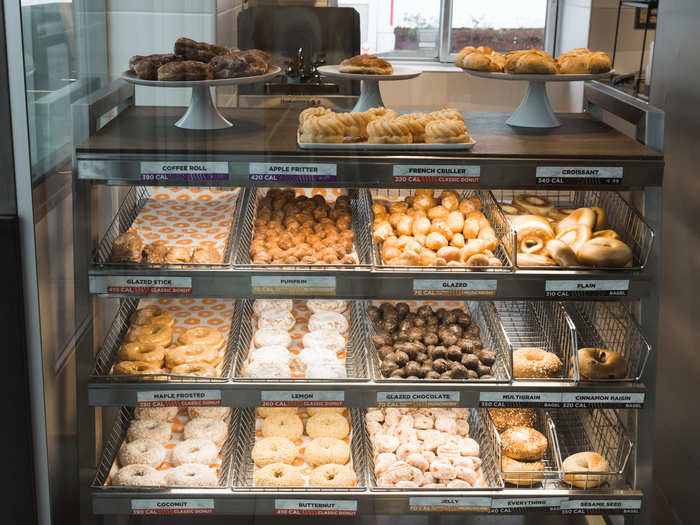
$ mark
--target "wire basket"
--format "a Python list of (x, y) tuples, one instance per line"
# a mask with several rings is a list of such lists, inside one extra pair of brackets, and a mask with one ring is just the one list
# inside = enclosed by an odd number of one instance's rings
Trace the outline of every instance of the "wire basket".
[[(110, 260), (113, 245), (117, 237), (129, 230), (146, 203), (152, 196), (154, 189), (147, 186), (134, 186), (129, 191), (120, 205), (116, 215), (104, 235), (96, 251), (93, 256), (94, 264), (101, 266), (114, 266), (134, 268), (177, 269), (188, 269), (219, 268), (229, 266), (232, 257), (234, 241), (236, 237), (236, 225), (238, 224), (242, 206), (242, 197), (239, 192), (236, 196), (235, 210), (232, 216), (221, 263), (155, 263), (133, 262), (114, 262)], [(204, 188), (215, 190), (220, 190), (220, 188)]]
[(239, 381), (261, 381), (271, 383), (278, 383), (288, 381), (295, 383), (334, 383), (352, 381), (366, 381), (369, 377), (367, 366), (365, 339), (363, 333), (365, 327), (362, 317), (364, 309), (360, 301), (349, 301), (350, 318), (349, 325), (349, 332), (346, 350), (346, 368), (347, 378), (339, 379), (276, 378), (254, 378), (242, 377), (242, 370), (248, 357), (252, 338), (255, 331), (255, 322), (253, 316), (253, 306), (254, 300), (247, 299), (237, 301), (241, 306), (240, 326), (239, 330), (238, 349), (236, 356), (234, 380)]
[[(492, 252), (502, 263), (501, 267), (481, 266), (396, 266), (384, 264), (381, 253), (381, 244), (372, 240), (372, 247), (373, 264), (380, 270), (407, 272), (435, 272), (458, 273), (467, 271), (486, 272), (512, 272), (513, 266), (508, 254), (513, 251), (504, 244), (513, 239), (512, 227), (489, 191), (461, 190), (459, 194), (460, 199), (467, 199), (475, 196), (479, 198), (483, 207), (482, 211), (495, 231), (500, 245)], [(415, 195), (416, 189), (370, 189), (364, 191), (367, 204), (368, 225), (372, 225), (374, 221), (374, 215), (372, 211), (372, 206), (377, 199), (399, 202), (410, 196)]]
[(498, 465), (501, 465), (500, 472), (501, 477), (506, 484), (520, 488), (529, 488), (552, 485), (552, 480), (556, 480), (555, 486), (561, 475), (558, 458), (559, 454), (555, 437), (556, 432), (553, 421), (547, 412), (541, 409), (535, 409), (536, 421), (533, 428), (546, 437), (548, 444), (547, 449), (541, 461), (545, 467), (543, 471), (528, 470), (514, 471), (503, 470), (502, 459), (504, 455), (502, 441), (493, 421), (489, 413), (489, 430), (494, 433), (494, 440), (496, 444), (495, 452)]
[(571, 488), (566, 481), (566, 473), (563, 469), (563, 461), (571, 455), (581, 452), (596, 452), (606, 459), (610, 469), (604, 471), (592, 471), (585, 473), (577, 473), (575, 479), (577, 488), (591, 489), (606, 484), (611, 488), (625, 488), (624, 475), (634, 445), (627, 435), (626, 431), (615, 410), (611, 409), (553, 409), (548, 412), (554, 423), (556, 444), (560, 457), (561, 482), (567, 488)]
[[(628, 203), (619, 193), (610, 191), (577, 191), (573, 190), (551, 191), (527, 191), (527, 194), (544, 197), (554, 202), (557, 207), (576, 208), (598, 206), (606, 211), (608, 227), (616, 231), (622, 241), (626, 243), (632, 251), (633, 257), (631, 265), (626, 267), (615, 267), (595, 268), (588, 266), (546, 266), (542, 267), (518, 265), (517, 235), (509, 218), (504, 214), (509, 225), (506, 238), (502, 238), (504, 245), (513, 250), (513, 258), (516, 269), (545, 269), (549, 271), (580, 269), (590, 270), (594, 269), (636, 271), (642, 270), (646, 265), (653, 244), (654, 234), (652, 229), (645, 221), (641, 214)], [(498, 209), (502, 211), (500, 203), (511, 203), (514, 197), (524, 192), (517, 190), (492, 190), (491, 192), (497, 202)]]
[(366, 208), (361, 201), (358, 190), (352, 189), (332, 189), (350, 197), (352, 216), (352, 224), (351, 228), (354, 233), (354, 246), (359, 262), (358, 264), (253, 264), (250, 259), (250, 250), (259, 200), (265, 196), (272, 188), (250, 188), (246, 190), (239, 234), (239, 244), (235, 258), (236, 265), (241, 268), (255, 270), (314, 271), (339, 271), (368, 270), (371, 266), (371, 237), (367, 228), (368, 218)]
[(234, 453), (234, 462), (236, 475), (234, 481), (234, 490), (253, 491), (267, 493), (274, 493), (282, 490), (286, 493), (305, 493), (322, 491), (328, 493), (354, 491), (362, 492), (367, 487), (367, 455), (364, 438), (366, 433), (364, 425), (364, 410), (356, 408), (349, 409), (352, 428), (350, 451), (352, 466), (357, 479), (357, 485), (353, 487), (262, 487), (253, 485), (253, 477), (255, 466), (252, 456), (252, 451), (255, 441), (255, 408), (250, 408), (233, 409), (238, 422), (238, 430)]
[(165, 373), (132, 375), (115, 375), (111, 373), (123, 340), (130, 326), (130, 318), (137, 309), (139, 302), (138, 298), (121, 299), (120, 306), (110, 327), (95, 357), (95, 363), (90, 375), (91, 379), (102, 382), (143, 381), (174, 381), (211, 382), (226, 382), (230, 376), (233, 363), (234, 363), (235, 337), (240, 318), (241, 300), (235, 302), (233, 316), (226, 342), (223, 360), (221, 364), (221, 375), (217, 377), (189, 376)]
[[(134, 407), (121, 407), (120, 411), (104, 444), (100, 460), (92, 486), (95, 489), (115, 491), (156, 491), (174, 488), (184, 488), (181, 486), (137, 486), (111, 485), (107, 484), (110, 472), (125, 438), (130, 423), (134, 418)], [(235, 425), (233, 413), (228, 422), (228, 435), (220, 450), (222, 460), (217, 487), (195, 487), (199, 490), (205, 490), (225, 488), (231, 486), (231, 469), (234, 443), (236, 439), (236, 425)]]
[[(631, 303), (621, 302), (597, 302), (573, 301), (563, 303), (567, 311), (576, 327), (577, 341), (577, 349), (588, 348), (604, 348), (620, 353), (627, 363), (627, 374), (624, 378), (610, 379), (594, 379), (594, 381), (614, 382), (627, 381), (640, 381), (651, 351), (651, 347), (642, 334), (641, 329), (631, 312)], [(579, 365), (579, 381), (593, 381), (584, 377)]]
[[(496, 337), (501, 339), (500, 344), (509, 349), (509, 353), (511, 361), (510, 366), (514, 381), (578, 381), (578, 361), (574, 358), (576, 347), (576, 331), (573, 323), (561, 303), (546, 301), (498, 301), (493, 303), (500, 320), (500, 331)], [(513, 351), (521, 348), (532, 347), (540, 348), (553, 353), (560, 359), (562, 366), (556, 378), (520, 378), (515, 376), (512, 359)]]
[[(418, 386), (422, 384), (461, 383), (487, 382), (492, 383), (498, 383), (509, 382), (511, 377), (510, 367), (511, 361), (507, 347), (502, 345), (502, 338), (496, 338), (500, 328), (500, 324), (493, 303), (486, 301), (474, 301), (460, 302), (463, 308), (472, 318), (472, 322), (481, 328), (480, 337), (485, 348), (492, 348), (496, 353), (497, 357), (496, 362), (491, 366), (493, 379), (424, 379), (414, 380), (402, 378), (387, 378), (382, 375), (380, 367), (380, 360), (376, 347), (372, 344), (371, 339), (376, 332), (374, 325), (366, 314), (367, 310), (370, 306), (378, 306), (385, 301), (374, 300), (363, 302), (362, 307), (366, 325), (366, 346), (369, 356), (373, 379), (380, 382), (399, 382), (403, 384), (414, 384)], [(439, 301), (431, 301), (431, 304), (442, 308), (445, 302)]]

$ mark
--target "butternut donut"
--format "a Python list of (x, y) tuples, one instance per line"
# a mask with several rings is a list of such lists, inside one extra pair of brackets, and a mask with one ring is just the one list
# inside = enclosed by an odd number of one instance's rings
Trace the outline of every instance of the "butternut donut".
[(513, 426), (518, 426), (533, 427), (537, 419), (535, 410), (530, 408), (490, 408), (489, 412), (496, 428), (500, 433)]
[(157, 345), (162, 347), (166, 347), (171, 343), (173, 333), (172, 328), (166, 325), (152, 324), (148, 325), (131, 327), (127, 333), (125, 339), (126, 342), (134, 342)]
[(282, 463), (271, 463), (255, 471), (253, 475), (253, 484), (256, 486), (287, 487), (304, 486), (304, 481), (298, 468)]
[(580, 224), (584, 224), (592, 230), (595, 226), (596, 222), (596, 213), (590, 208), (578, 208), (572, 212), (566, 217), (561, 220), (556, 226), (556, 232), (565, 231)]
[(573, 266), (579, 266), (580, 264), (578, 259), (574, 251), (571, 247), (561, 240), (554, 239), (547, 242), (546, 246), (548, 255), (560, 266), (566, 267)]
[(162, 346), (146, 343), (125, 343), (120, 349), (116, 357), (116, 361), (138, 361), (150, 363), (157, 367), (161, 367), (164, 360), (165, 352)]
[(504, 481), (510, 484), (518, 486), (529, 486), (539, 482), (543, 479), (544, 463), (538, 460), (525, 462), (514, 459), (507, 456), (502, 456), (502, 469), (501, 476)]
[(313, 438), (324, 437), (332, 437), (340, 439), (347, 437), (350, 431), (350, 427), (346, 418), (340, 414), (334, 413), (319, 413), (310, 417), (306, 423), (306, 431), (307, 435)]
[(628, 245), (619, 240), (607, 237), (597, 237), (589, 240), (581, 245), (576, 254), (583, 265), (597, 267), (623, 267), (632, 262), (633, 258), (632, 252)]
[(557, 355), (540, 348), (526, 347), (524, 348), (519, 348), (513, 351), (513, 374), (515, 378), (553, 378), (558, 376), (563, 364)]
[(626, 377), (628, 368), (627, 363), (620, 353), (602, 348), (582, 348), (578, 350), (579, 369), (582, 378), (589, 379), (621, 379)]
[(354, 487), (358, 483), (354, 472), (351, 468), (347, 466), (329, 463), (315, 468), (311, 473), (309, 480), (309, 486), (347, 487)]
[(270, 437), (257, 440), (254, 446), (251, 454), (253, 460), (258, 467), (263, 467), (269, 464), (278, 463), (292, 464), (297, 455), (297, 448), (291, 440), (283, 437)]
[(148, 307), (141, 308), (135, 311), (130, 318), (130, 324), (139, 326), (143, 325), (158, 324), (164, 325), (172, 327), (174, 323), (174, 318), (169, 311), (156, 306), (146, 306)]
[(526, 211), (526, 213), (543, 216), (547, 216), (548, 214), (555, 206), (553, 202), (547, 198), (532, 194), (520, 194), (513, 198), (513, 205)]
[(218, 350), (224, 345), (224, 338), (218, 330), (209, 327), (199, 326), (201, 327), (190, 328), (178, 337), (178, 344), (183, 345), (203, 345)]
[(167, 368), (171, 369), (179, 365), (194, 363), (205, 362), (210, 364), (216, 360), (218, 356), (217, 352), (213, 348), (202, 345), (183, 345), (167, 350), (165, 357), (165, 363)]
[(560, 230), (556, 237), (556, 239), (563, 242), (571, 248), (576, 254), (583, 244), (592, 238), (592, 232), (591, 228), (584, 224), (579, 224), (566, 230)]
[(590, 474), (591, 472), (602, 473), (610, 472), (610, 467), (606, 459), (598, 453), (588, 451), (574, 454), (566, 458), (563, 462), (563, 469), (566, 483), (581, 488), (593, 488), (598, 486), (606, 481), (607, 476), (598, 474)]
[(262, 435), (265, 437), (284, 437), (293, 441), (300, 438), (303, 434), (304, 428), (301, 420), (297, 414), (274, 414), (264, 419), (262, 427)]
[(542, 459), (547, 449), (548, 444), (547, 439), (543, 434), (533, 428), (522, 426), (515, 426), (507, 429), (500, 435), (502, 446), (503, 454), (513, 459), (524, 461), (534, 461)]

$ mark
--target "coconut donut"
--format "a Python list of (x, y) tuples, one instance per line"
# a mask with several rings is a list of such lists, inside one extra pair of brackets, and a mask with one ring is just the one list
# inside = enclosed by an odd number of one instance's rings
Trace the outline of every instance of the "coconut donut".
[(138, 309), (130, 316), (130, 325), (142, 325), (159, 324), (172, 327), (174, 323), (174, 318), (169, 311), (153, 305)]
[(511, 458), (522, 461), (533, 461), (542, 459), (548, 447), (547, 438), (537, 430), (529, 427), (519, 426), (507, 428), (500, 436), (503, 450), (503, 454)]
[(334, 437), (340, 439), (347, 437), (350, 431), (350, 427), (346, 418), (340, 414), (334, 413), (317, 413), (309, 418), (306, 423), (306, 431), (307, 435), (313, 438), (322, 437)]
[(198, 417), (190, 420), (184, 427), (184, 439), (206, 439), (218, 444), (223, 443), (228, 435), (228, 425), (219, 418)]
[(348, 306), (348, 301), (340, 299), (311, 299), (306, 301), (306, 305), (309, 310), (314, 313), (322, 311), (331, 311), (339, 313), (342, 313), (346, 311)]
[(178, 345), (199, 345), (213, 348), (214, 350), (218, 350), (224, 346), (224, 339), (220, 332), (213, 328), (203, 326), (199, 326), (189, 329), (179, 336), (178, 341)]
[(289, 366), (292, 360), (292, 355), (288, 349), (284, 346), (276, 345), (271, 346), (266, 346), (251, 350), (249, 357), (251, 361), (261, 360), (270, 361), (277, 361), (286, 365)]
[(111, 485), (129, 486), (157, 486), (161, 484), (163, 480), (162, 475), (154, 468), (149, 465), (135, 464), (131, 464), (120, 469), (112, 479)]
[(525, 347), (517, 349), (513, 351), (513, 373), (515, 378), (553, 378), (558, 377), (562, 367), (562, 363), (557, 355), (540, 348)]
[(129, 343), (134, 342), (156, 345), (162, 347), (167, 347), (172, 341), (173, 332), (171, 327), (166, 325), (150, 324), (151, 325), (136, 326), (132, 326), (127, 333), (124, 340)]
[(253, 337), (254, 346), (257, 348), (269, 346), (283, 346), (287, 348), (291, 345), (292, 339), (287, 330), (268, 328), (256, 330)]
[(188, 414), (191, 419), (202, 417), (224, 420), (230, 417), (232, 412), (232, 407), (188, 407)]
[(168, 470), (166, 474), (166, 481), (169, 486), (218, 486), (218, 477), (215, 469), (203, 464), (192, 463), (194, 464), (183, 464)]
[(525, 462), (514, 459), (507, 456), (502, 456), (502, 470), (501, 475), (504, 481), (513, 485), (520, 486), (529, 486), (539, 482), (543, 479), (544, 465), (541, 461), (529, 461)]
[(354, 487), (357, 483), (357, 478), (352, 468), (344, 465), (329, 463), (317, 467), (312, 471), (308, 481), (309, 486), (349, 487)]
[(628, 245), (621, 241), (613, 238), (600, 236), (588, 240), (581, 245), (576, 252), (581, 263), (587, 266), (600, 267), (624, 267), (631, 263), (633, 259), (633, 255), (632, 251)]
[(165, 460), (166, 450), (160, 443), (152, 439), (147, 438), (143, 438), (128, 442), (123, 444), (119, 451), (119, 462), (121, 466), (125, 466), (133, 464), (149, 465), (154, 468), (158, 467)]
[(171, 424), (167, 422), (153, 419), (140, 419), (131, 421), (127, 433), (126, 440), (129, 442), (145, 438), (151, 439), (159, 443), (164, 444), (170, 440), (171, 436)]
[(344, 465), (350, 460), (350, 450), (349, 445), (340, 439), (329, 437), (320, 437), (312, 440), (306, 447), (305, 458), (308, 463), (313, 466), (328, 464), (335, 464)]
[(292, 329), (296, 323), (294, 315), (290, 312), (285, 310), (263, 310), (259, 315), (257, 324), (259, 329), (267, 328), (271, 328), (279, 330), (286, 330), (288, 331)]
[(305, 348), (309, 348), (329, 350), (336, 353), (345, 350), (347, 344), (346, 340), (338, 331), (330, 329), (322, 329), (318, 330), (314, 330), (304, 335), (302, 339), (302, 343)]
[(581, 488), (593, 488), (598, 486), (606, 481), (607, 476), (590, 474), (590, 472), (609, 472), (611, 469), (606, 459), (598, 453), (588, 451), (574, 454), (565, 459), (562, 466), (565, 473), (565, 483)]
[(489, 412), (497, 431), (502, 432), (513, 426), (520, 426), (533, 427), (537, 421), (536, 411), (531, 408), (490, 408)]
[(264, 311), (268, 310), (273, 311), (277, 311), (282, 310), (291, 312), (293, 308), (293, 299), (256, 299), (253, 304), (253, 311), (258, 316)]
[(260, 417), (265, 418), (269, 417), (273, 415), (286, 414), (297, 415), (297, 407), (257, 407), (256, 411)]
[(135, 419), (150, 419), (162, 421), (169, 421), (178, 415), (178, 407), (155, 407), (151, 408), (147, 407), (139, 408), (135, 408), (134, 415)]
[(208, 377), (219, 377), (215, 367), (205, 362), (193, 362), (191, 363), (185, 363), (174, 366), (170, 369), (170, 373), (174, 375)]
[[(290, 439), (282, 437), (268, 437), (257, 440), (254, 446), (251, 454), (253, 460), (257, 466), (263, 467), (269, 464), (278, 463), (292, 464), (298, 453), (297, 448)], [(308, 458), (308, 446), (307, 448), (307, 460)]]
[(165, 352), (162, 346), (151, 343), (144, 343), (133, 342), (122, 345), (117, 354), (116, 361), (138, 361), (151, 363), (160, 367), (164, 363)]
[(285, 378), (290, 377), (291, 373), (289, 366), (281, 362), (274, 360), (262, 359), (258, 359), (246, 365), (245, 372), (245, 376), (253, 378)]
[(213, 348), (202, 345), (182, 345), (168, 350), (165, 355), (165, 363), (168, 368), (173, 368), (179, 365), (198, 362), (205, 362), (211, 364), (215, 362), (219, 356), (217, 351)]
[(172, 451), (171, 461), (174, 466), (185, 464), (197, 463), (207, 465), (219, 463), (218, 454), (218, 450), (216, 446), (212, 441), (205, 439), (194, 439), (186, 439), (176, 445)]
[(513, 205), (525, 211), (530, 214), (543, 216), (544, 217), (548, 216), (549, 212), (555, 208), (554, 202), (542, 196), (531, 194), (520, 194), (513, 198)]
[(334, 330), (344, 335), (348, 331), (349, 325), (345, 316), (337, 312), (321, 311), (313, 314), (309, 319), (308, 325), (309, 331), (322, 330)]
[(304, 481), (298, 468), (282, 463), (271, 463), (257, 470), (253, 473), (253, 485), (258, 486), (285, 487), (304, 486)]
[(303, 423), (297, 414), (274, 414), (264, 419), (262, 427), (262, 433), (263, 437), (284, 437), (293, 441), (300, 438), (304, 432)]

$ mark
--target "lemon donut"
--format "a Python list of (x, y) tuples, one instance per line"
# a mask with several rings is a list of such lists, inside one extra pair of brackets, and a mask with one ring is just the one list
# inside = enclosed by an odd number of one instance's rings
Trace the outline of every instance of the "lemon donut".
[(157, 486), (161, 484), (163, 480), (162, 475), (154, 468), (149, 465), (135, 464), (131, 464), (120, 469), (112, 479), (111, 484), (123, 486)]
[(345, 411), (345, 407), (307, 407), (306, 410), (309, 415), (312, 416), (317, 414), (334, 413), (343, 415)]
[(160, 443), (152, 439), (147, 438), (143, 438), (128, 442), (123, 444), (119, 451), (119, 462), (121, 466), (125, 466), (133, 464), (144, 464), (156, 468), (165, 460), (166, 450)]
[(171, 457), (172, 464), (175, 466), (194, 463), (207, 465), (219, 463), (218, 454), (218, 450), (216, 446), (212, 441), (205, 439), (185, 439), (174, 447)]
[[(292, 464), (297, 455), (297, 448), (290, 439), (282, 437), (269, 437), (257, 440), (254, 446), (251, 454), (253, 460), (257, 466), (263, 467), (269, 464), (278, 463)], [(307, 459), (308, 457), (308, 447), (307, 449)]]
[(309, 480), (309, 486), (351, 487), (356, 486), (357, 479), (353, 469), (347, 466), (329, 463), (331, 464), (325, 464), (315, 468), (311, 473)]
[(159, 443), (164, 444), (170, 440), (171, 436), (171, 424), (167, 422), (151, 419), (131, 420), (126, 437), (127, 442), (134, 441), (145, 438), (151, 439)]
[(310, 465), (315, 466), (327, 464), (335, 464), (344, 465), (350, 460), (350, 450), (349, 445), (340, 439), (329, 437), (314, 438), (306, 447), (306, 451), (305, 456), (306, 460)]
[(253, 485), (258, 486), (289, 487), (300, 486), (304, 486), (304, 481), (300, 473), (298, 468), (282, 463), (271, 463), (255, 471), (253, 475)]
[(174, 375), (206, 377), (218, 377), (219, 375), (215, 367), (205, 362), (192, 362), (190, 363), (185, 363), (174, 366), (170, 369), (170, 373)]
[(533, 428), (522, 426), (515, 426), (507, 429), (501, 434), (501, 438), (503, 454), (513, 459), (524, 461), (534, 461), (542, 459), (548, 447), (547, 438), (541, 433)]
[(167, 367), (171, 369), (179, 365), (198, 362), (212, 363), (217, 359), (218, 355), (217, 351), (212, 348), (201, 345), (183, 345), (168, 350), (165, 355), (165, 363)]
[(174, 323), (174, 318), (169, 311), (156, 306), (146, 306), (148, 307), (141, 308), (137, 310), (131, 315), (130, 320), (131, 325), (135, 325), (139, 326), (153, 324), (160, 324), (172, 327)]
[(226, 423), (220, 419), (216, 418), (198, 417), (189, 421), (184, 428), (184, 439), (205, 439), (213, 442), (219, 444), (224, 442), (228, 434), (228, 427)]
[(317, 413), (309, 418), (306, 423), (306, 431), (307, 435), (313, 438), (322, 437), (334, 437), (340, 439), (347, 437), (350, 431), (350, 427), (346, 418), (342, 415), (335, 413)]
[(139, 408), (141, 407), (135, 409), (134, 414), (135, 419), (153, 419), (161, 421), (168, 421), (177, 416), (178, 411), (178, 407), (147, 407)]
[(189, 329), (179, 336), (178, 341), (178, 345), (201, 345), (211, 347), (215, 350), (219, 350), (224, 344), (224, 338), (218, 330), (208, 327), (201, 326)]
[(562, 362), (556, 354), (547, 351), (540, 348), (528, 348), (520, 348), (513, 351), (513, 374), (515, 378), (552, 378), (557, 377), (562, 367)]
[(176, 486), (218, 486), (218, 478), (216, 470), (206, 465), (194, 464), (183, 464), (168, 470), (166, 475), (167, 485)]
[(165, 355), (165, 352), (162, 346), (151, 343), (143, 343), (133, 342), (122, 345), (116, 357), (116, 361), (139, 361), (151, 363), (160, 367), (163, 363)]
[(162, 347), (166, 347), (171, 343), (173, 333), (172, 328), (166, 325), (150, 324), (151, 325), (136, 326), (132, 326), (127, 333), (125, 339), (126, 342), (135, 342), (158, 345)]
[(114, 375), (150, 375), (163, 373), (163, 371), (158, 364), (139, 361), (122, 361), (114, 365), (113, 372)]
[(284, 437), (293, 441), (300, 438), (303, 434), (304, 430), (303, 423), (297, 414), (274, 414), (264, 419), (262, 427), (262, 433), (263, 437)]
[(610, 467), (607, 461), (604, 457), (597, 453), (588, 451), (574, 454), (566, 458), (563, 462), (563, 470), (565, 473), (565, 483), (581, 488), (593, 488), (598, 486), (605, 482), (608, 476), (603, 475), (593, 475), (589, 472), (606, 472), (610, 471)]

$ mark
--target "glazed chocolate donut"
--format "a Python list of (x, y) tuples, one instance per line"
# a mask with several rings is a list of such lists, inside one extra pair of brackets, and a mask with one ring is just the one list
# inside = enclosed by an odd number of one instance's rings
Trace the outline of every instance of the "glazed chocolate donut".
[(578, 350), (579, 369), (582, 378), (589, 379), (621, 379), (626, 377), (628, 367), (626, 362), (620, 353), (602, 348), (583, 348)]

